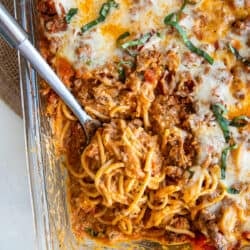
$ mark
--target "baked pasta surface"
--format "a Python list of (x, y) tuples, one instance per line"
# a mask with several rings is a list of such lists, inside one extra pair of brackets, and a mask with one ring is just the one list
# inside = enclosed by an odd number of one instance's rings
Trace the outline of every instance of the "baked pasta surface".
[(52, 90), (43, 83), (41, 91), (46, 97), (47, 113), (51, 118), (55, 144), (59, 153), (65, 157), (64, 164), (68, 171), (68, 201), (70, 207), (72, 230), (79, 240), (89, 236), (109, 243), (130, 239), (149, 239), (171, 244), (189, 242), (197, 249), (237, 249), (249, 243), (250, 239), (250, 67), (250, 4), (249, 0), (207, 0), (185, 1), (159, 0), (42, 0), (37, 3), (40, 33), (40, 51), (65, 84), (91, 116), (103, 122), (103, 126), (97, 130), (86, 148), (83, 130), (74, 116)]

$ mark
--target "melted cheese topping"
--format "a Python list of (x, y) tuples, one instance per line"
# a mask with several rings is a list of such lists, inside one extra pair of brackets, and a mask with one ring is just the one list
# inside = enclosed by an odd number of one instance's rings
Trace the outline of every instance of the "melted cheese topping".
[[(167, 13), (173, 12), (180, 9), (181, 1), (174, 1), (152, 0), (142, 1), (118, 0), (119, 8), (111, 10), (105, 21), (96, 26), (96, 28), (81, 35), (79, 35), (80, 30), (83, 25), (97, 18), (100, 8), (105, 1), (88, 0), (56, 0), (56, 8), (59, 15), (62, 14), (62, 6), (66, 13), (72, 8), (78, 8), (78, 13), (73, 18), (67, 30), (67, 35), (64, 40), (64, 47), (60, 52), (61, 56), (67, 57), (71, 62), (81, 66), (80, 59), (74, 52), (87, 40), (91, 47), (91, 54), (89, 60), (94, 61), (93, 66), (102, 65), (106, 61), (115, 56), (119, 55), (116, 44), (116, 39), (124, 32), (129, 31), (132, 33), (143, 34), (152, 30), (158, 30), (164, 28), (163, 20)], [(236, 1), (234, 4), (239, 7), (235, 9), (230, 1), (214, 0), (207, 1), (200, 1), (200, 3), (194, 6), (190, 5), (184, 9), (184, 17), (180, 20), (180, 24), (188, 30), (189, 35), (193, 35), (191, 41), (195, 41), (198, 46), (201, 40), (202, 43), (213, 44), (222, 39), (237, 41), (240, 44), (239, 47), (241, 54), (246, 56), (250, 52), (247, 43), (248, 35), (239, 36), (235, 34), (230, 33), (230, 26), (235, 16), (245, 17), (250, 12), (244, 9), (242, 1)], [(194, 39), (196, 35), (198, 40)]]
[(225, 140), (222, 133), (220, 128), (219, 127), (216, 123), (210, 124), (205, 124), (205, 123), (198, 127), (200, 128), (195, 127), (195, 133), (200, 145), (199, 150), (198, 160), (197, 164), (202, 164), (207, 158), (208, 155), (216, 154), (220, 155), (223, 149), (225, 144)]
[(149, 1), (136, 1), (124, 0), (116, 1), (120, 4), (118, 9), (112, 8), (110, 12), (103, 23), (98, 24), (94, 29), (88, 31), (83, 34), (79, 34), (81, 27), (91, 21), (98, 17), (100, 8), (105, 1), (87, 0), (89, 1), (71, 0), (56, 0), (56, 7), (59, 14), (61, 14), (60, 4), (64, 7), (66, 14), (70, 8), (78, 8), (78, 12), (72, 19), (68, 27), (67, 34), (64, 38), (64, 45), (60, 51), (60, 55), (69, 59), (69, 61), (79, 67), (86, 63), (86, 60), (81, 60), (76, 52), (77, 48), (81, 47), (87, 44), (90, 46), (91, 50), (88, 60), (92, 62), (91, 65), (93, 67), (104, 64), (108, 60), (115, 57), (121, 53), (117, 48), (116, 39), (125, 32), (130, 32), (134, 35), (141, 34), (164, 27), (163, 19), (168, 11), (177, 11), (181, 4), (181, 1), (165, 1), (159, 0)]
[[(230, 23), (233, 18), (232, 12), (229, 5), (229, 1), (217, 0), (208, 0), (206, 1), (202, 1), (198, 10), (200, 10), (201, 14), (200, 23), (199, 21), (201, 36), (202, 40), (206, 41), (210, 43), (214, 43), (220, 39), (225, 37), (230, 27)], [(217, 24), (219, 23), (220, 25)]]

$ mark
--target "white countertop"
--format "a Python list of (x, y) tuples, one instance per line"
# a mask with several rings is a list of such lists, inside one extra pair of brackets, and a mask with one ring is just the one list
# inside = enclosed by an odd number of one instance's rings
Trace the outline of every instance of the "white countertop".
[(0, 181), (0, 197), (1, 195), (0, 204), (0, 250), (31, 250), (35, 249), (34, 244), (34, 237), (32, 215), (30, 197), (28, 183), (27, 170), (26, 166), (23, 123), (22, 119), (19, 117), (0, 100)]

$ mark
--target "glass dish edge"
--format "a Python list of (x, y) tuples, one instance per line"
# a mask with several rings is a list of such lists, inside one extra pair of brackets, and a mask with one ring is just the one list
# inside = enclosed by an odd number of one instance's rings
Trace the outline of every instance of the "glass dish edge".
[[(33, 224), (35, 236), (35, 246), (37, 250), (52, 249), (49, 246), (49, 220), (44, 178), (44, 174), (42, 164), (42, 157), (40, 148), (41, 146), (41, 142), (39, 126), (40, 122), (40, 113), (38, 96), (39, 92), (36, 82), (37, 78), (35, 71), (31, 67), (29, 63), (18, 54), (18, 60), (22, 110), (24, 126), (25, 142), (28, 178), (32, 207)], [(28, 0), (13, 0), (15, 17), (19, 23), (28, 33), (31, 41), (34, 42), (32, 1)]]

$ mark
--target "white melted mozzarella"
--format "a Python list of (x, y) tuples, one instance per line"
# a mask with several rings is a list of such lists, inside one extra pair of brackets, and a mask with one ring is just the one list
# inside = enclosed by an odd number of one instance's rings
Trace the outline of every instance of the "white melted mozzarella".
[(85, 43), (92, 47), (91, 60), (94, 64), (95, 65), (99, 64), (103, 64), (109, 59), (112, 54), (113, 51), (116, 51), (114, 47), (115, 47), (115, 44), (110, 42), (109, 41), (107, 37), (101, 36), (103, 35), (99, 32), (95, 32), (91, 38), (85, 40)]
[(162, 48), (161, 43), (162, 45), (162, 39), (156, 35), (154, 35), (150, 38), (149, 42), (147, 42), (143, 48), (145, 50), (151, 50), (155, 49), (157, 50), (161, 50)]
[(245, 0), (233, 0), (234, 6), (238, 8), (244, 8), (245, 2)]
[(220, 128), (217, 123), (215, 123), (207, 124), (205, 123), (200, 126), (196, 127), (194, 132), (199, 144), (198, 154), (197, 159), (197, 164), (201, 164), (203, 163), (207, 160), (208, 156), (216, 155), (220, 155), (222, 151), (225, 146), (225, 140), (222, 132)]
[(232, 157), (229, 157), (228, 162), (227, 172), (225, 182), (227, 186), (230, 186), (240, 181), (241, 182), (246, 183), (244, 182), (249, 182), (250, 178), (250, 150), (248, 149), (247, 148), (246, 143), (241, 143), (236, 150), (237, 151), (236, 155), (233, 160)]
[(144, 30), (152, 30), (157, 28), (164, 27), (164, 25), (163, 20), (167, 13), (168, 13), (169, 7), (172, 9), (172, 6), (167, 2), (169, 1), (155, 0), (142, 0), (137, 2), (133, 2), (133, 3), (129, 9), (128, 18), (132, 21), (131, 25), (132, 24), (137, 32), (142, 33), (146, 31)]
[(75, 45), (78, 36), (76, 31), (71, 30), (71, 34), (70, 38), (67, 34), (62, 35), (64, 36), (63, 41), (64, 43), (60, 49), (59, 53), (57, 53), (61, 56), (63, 56), (67, 54), (67, 57), (66, 57), (70, 62), (74, 62), (76, 58), (75, 51)]
[(54, 0), (56, 9), (58, 14), (61, 15), (62, 13), (62, 7), (66, 13), (72, 8), (75, 8), (76, 6), (76, 1), (74, 0)]
[(229, 85), (232, 79), (232, 77), (222, 62), (218, 62), (216, 61), (212, 66), (208, 68), (204, 68), (199, 72), (200, 78), (200, 82), (199, 86), (196, 90), (196, 100), (203, 105), (212, 103), (221, 102), (225, 103), (227, 105), (232, 105), (236, 102), (232, 95), (229, 89)]
[(185, 14), (184, 18), (182, 18), (179, 22), (179, 24), (183, 27), (188, 31), (191, 31), (193, 27), (195, 22), (193, 13), (193, 9), (192, 6), (189, 6), (189, 8), (185, 8), (183, 11), (184, 15)]
[(236, 41), (239, 42), (240, 46), (239, 52), (241, 56), (248, 58), (250, 57), (250, 48), (248, 44), (248, 42), (250, 35), (250, 28), (245, 28), (249, 30), (241, 33), (243, 34), (230, 33), (226, 39), (227, 43), (232, 43), (232, 41)]
[(247, 148), (245, 144), (243, 144), (240, 150), (241, 150), (240, 156), (237, 165), (239, 166), (237, 166), (239, 170), (239, 180), (243, 181), (241, 182), (246, 182), (250, 180), (250, 150), (248, 149)]
[[(122, 50), (117, 48), (116, 40), (124, 32), (128, 31), (132, 34), (130, 40), (137, 38), (141, 35), (153, 31), (166, 27), (163, 21), (165, 16), (169, 13), (177, 10), (180, 6), (180, 2), (159, 0), (136, 1), (126, 0), (116, 0), (120, 7), (116, 8), (112, 7), (104, 22), (100, 23), (94, 28), (81, 35), (81, 27), (89, 22), (98, 18), (100, 7), (107, 1), (85, 0), (55, 0), (57, 12), (62, 15), (62, 6), (67, 14), (70, 8), (77, 8), (78, 12), (72, 19), (65, 34), (67, 34), (64, 39), (64, 47), (60, 51), (60, 55), (66, 57), (74, 66), (79, 67), (85, 64), (86, 60), (80, 57), (76, 52), (79, 47), (84, 43), (89, 45), (91, 51), (89, 56), (89, 60), (92, 61), (91, 66), (94, 67), (101, 65), (115, 57), (120, 56)], [(159, 46), (159, 38), (150, 39), (150, 43), (146, 45), (150, 50)], [(51, 35), (56, 37), (56, 34)]]
[[(62, 55), (67, 55), (67, 57), (76, 67), (80, 67), (83, 64), (87, 64), (92, 67), (95, 67), (106, 62), (113, 57), (113, 52), (116, 51), (115, 44), (106, 37), (102, 36), (101, 32), (99, 29), (96, 31), (91, 33), (86, 37), (81, 36), (77, 33), (75, 33), (75, 39), (68, 39), (62, 51), (61, 50)], [(87, 50), (82, 53), (77, 53), (78, 48)]]

